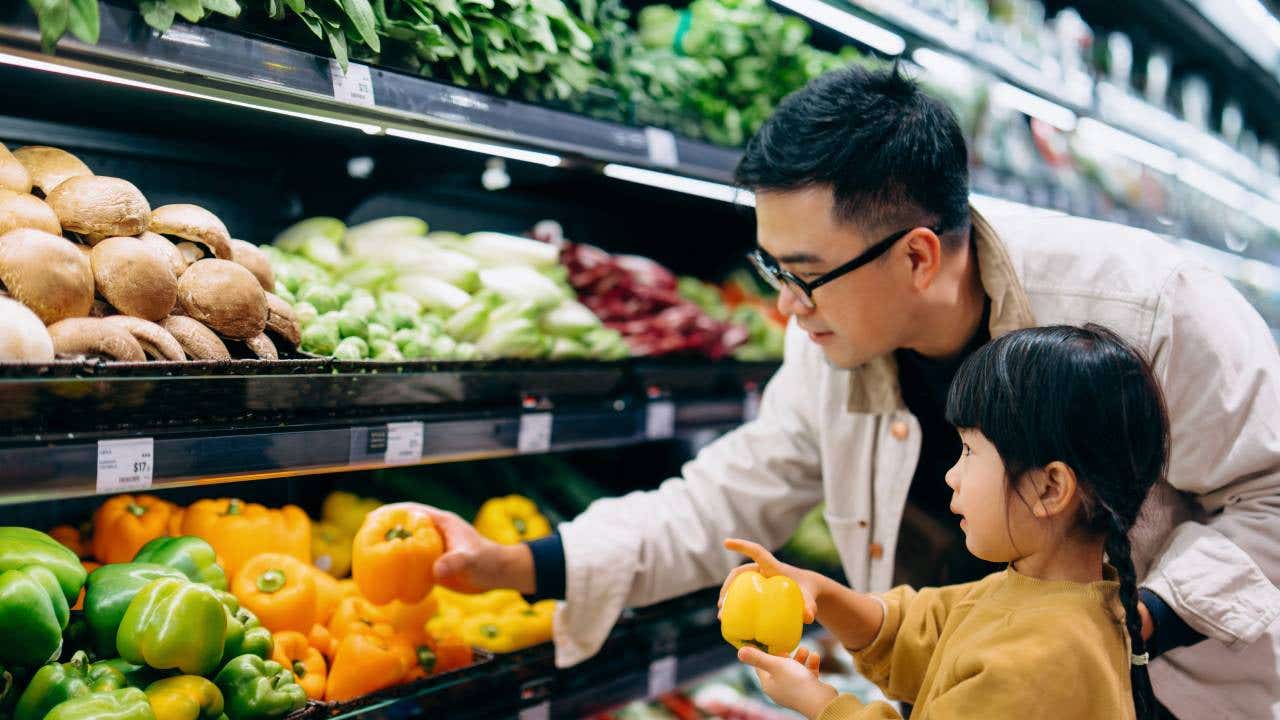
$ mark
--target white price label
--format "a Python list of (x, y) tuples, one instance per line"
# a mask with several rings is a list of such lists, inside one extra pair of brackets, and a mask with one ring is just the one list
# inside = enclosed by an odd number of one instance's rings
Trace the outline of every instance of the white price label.
[(518, 716), (519, 720), (550, 720), (551, 715), (550, 710), (550, 701), (544, 701), (532, 706), (521, 710)]
[(521, 414), (518, 435), (518, 452), (523, 453), (544, 453), (550, 450), (551, 444), (553, 421), (553, 415), (549, 412)]
[(333, 87), (334, 97), (338, 100), (349, 103), (373, 108), (375, 104), (373, 85), (369, 67), (355, 63), (350, 63), (345, 74), (336, 60), (330, 59), (330, 73)]
[(646, 438), (651, 439), (668, 439), (674, 436), (675, 422), (675, 407), (672, 401), (654, 401), (648, 403), (646, 415)]
[(677, 681), (677, 658), (673, 656), (665, 656), (651, 662), (648, 677), (648, 689), (650, 698), (668, 693), (676, 689)]
[(384, 461), (389, 464), (415, 463), (421, 461), (423, 448), (424, 426), (422, 422), (387, 423), (387, 440)]
[(138, 438), (119, 440), (103, 440), (98, 442), (97, 458), (96, 488), (98, 493), (110, 493), (150, 489), (152, 484), (154, 465), (154, 442), (152, 438)]
[(679, 163), (676, 135), (667, 130), (646, 126), (645, 132), (649, 158), (650, 162), (658, 166), (675, 168)]
[(758, 418), (760, 409), (761, 399), (760, 390), (752, 388), (747, 390), (744, 398), (743, 411), (743, 416), (744, 422), (751, 422)]

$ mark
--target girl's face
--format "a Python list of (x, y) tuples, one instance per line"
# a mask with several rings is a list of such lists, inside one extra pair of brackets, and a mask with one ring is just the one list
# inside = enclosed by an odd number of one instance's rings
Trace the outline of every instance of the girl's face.
[(991, 562), (1010, 562), (1028, 554), (1036, 543), (1033, 512), (1007, 486), (1005, 467), (994, 445), (977, 429), (959, 429), (963, 448), (959, 459), (946, 475), (946, 483), (954, 492), (949, 509), (962, 517), (961, 528), (965, 533), (967, 549), (978, 558)]

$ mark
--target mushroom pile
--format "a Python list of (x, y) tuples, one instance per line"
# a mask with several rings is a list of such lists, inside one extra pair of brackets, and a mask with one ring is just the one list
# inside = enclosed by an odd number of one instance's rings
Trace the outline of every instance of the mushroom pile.
[(0, 143), (0, 362), (40, 363), (59, 358), (96, 357), (120, 361), (229, 360), (234, 357), (277, 359), (279, 346), (297, 347), (301, 332), (291, 305), (273, 293), (275, 282), (267, 256), (254, 244), (231, 238), (223, 222), (207, 210), (191, 204), (174, 204), (152, 209), (143, 194), (127, 180), (95, 175), (79, 158), (58, 148), (30, 146), (11, 152)]

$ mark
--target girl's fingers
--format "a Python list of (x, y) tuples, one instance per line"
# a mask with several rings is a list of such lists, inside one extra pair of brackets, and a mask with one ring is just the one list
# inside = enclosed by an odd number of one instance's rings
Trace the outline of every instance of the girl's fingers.
[(791, 662), (789, 658), (773, 656), (753, 647), (745, 646), (738, 651), (738, 659), (742, 662), (753, 667), (758, 670), (773, 674), (783, 668), (785, 664)]
[(820, 654), (816, 652), (808, 653), (806, 659), (802, 661), (806, 668), (813, 674), (815, 678), (819, 676), (819, 670), (822, 658)]
[(757, 543), (745, 540), (730, 538), (725, 541), (724, 545), (726, 549), (745, 555), (766, 571), (773, 572), (778, 566), (777, 561), (767, 549)]
[(743, 572), (752, 571), (758, 571), (758, 566), (754, 563), (749, 563), (735, 568), (730, 572), (726, 579), (722, 584), (717, 603), (717, 608), (722, 608), (725, 596), (729, 587), (734, 579)]

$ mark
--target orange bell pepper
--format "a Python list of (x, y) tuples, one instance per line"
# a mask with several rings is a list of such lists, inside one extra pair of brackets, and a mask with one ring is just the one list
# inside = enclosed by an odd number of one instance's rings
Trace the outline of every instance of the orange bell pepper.
[(338, 584), (339, 586), (341, 597), (357, 596), (361, 596), (360, 591), (354, 580), (350, 578), (339, 580)]
[(382, 607), (389, 619), (390, 624), (395, 630), (398, 636), (402, 637), (415, 646), (425, 644), (429, 638), (426, 628), (426, 622), (437, 614), (438, 604), (435, 596), (429, 595), (419, 602), (411, 604), (396, 600)]
[(92, 544), (93, 553), (97, 560), (107, 564), (130, 562), (144, 543), (168, 534), (169, 520), (174, 505), (157, 497), (146, 495), (120, 495), (108, 499), (93, 515), (94, 532)]
[(84, 559), (92, 556), (92, 546), (77, 527), (70, 525), (58, 525), (48, 531), (48, 535), (61, 544), (74, 552), (79, 558)]
[(315, 623), (317, 595), (313, 568), (296, 558), (278, 553), (267, 553), (254, 556), (237, 573), (232, 584), (232, 591), (244, 607), (254, 613), (265, 627), (274, 632), (292, 630), (307, 633)]
[(336, 648), (332, 635), (325, 625), (314, 624), (307, 636), (310, 645), (318, 650), (328, 659), (332, 659), (333, 653)]
[(168, 526), (168, 535), (173, 536), (179, 536), (183, 535), (182, 528), (183, 521), (185, 514), (185, 508), (179, 506), (175, 506), (170, 515)]
[(239, 500), (239, 499), (201, 499), (185, 510), (182, 525), (182, 534), (200, 536), (213, 546), (229, 577), (235, 577), (248, 560), (266, 549), (291, 556), (310, 565), (310, 520), (300, 508), (290, 505), (278, 510)]
[(325, 696), (327, 702), (345, 702), (396, 685), (406, 677), (410, 666), (410, 659), (414, 654), (413, 649), (405, 642), (385, 633), (363, 632), (353, 632), (344, 637), (338, 647), (330, 670)]
[(425, 509), (412, 503), (400, 503), (384, 506), (368, 514), (353, 543), (353, 576), (363, 595), (373, 603), (384, 604), (396, 599), (416, 604), (430, 593), (434, 584), (433, 565), (443, 552), (443, 539)]
[(274, 645), (271, 659), (293, 672), (296, 681), (306, 692), (309, 699), (322, 700), (325, 694), (327, 671), (326, 663), (319, 650), (310, 645), (307, 636), (295, 631), (287, 631), (273, 634)]
[(366, 632), (375, 627), (382, 626), (390, 628), (392, 632), (390, 615), (382, 608), (359, 596), (352, 596), (341, 599), (327, 626), (335, 646), (351, 632)]
[(314, 622), (318, 624), (327, 624), (343, 597), (342, 590), (338, 580), (329, 574), (310, 565), (312, 578), (316, 587), (317, 597), (316, 611)]
[[(79, 593), (77, 601), (71, 609), (74, 610), (83, 610), (83, 604), (86, 592), (86, 587), (82, 587)], [(81, 563), (85, 569), (86, 573), (90, 573), (94, 570), (101, 566), (101, 564), (90, 560), (82, 560)]]
[(436, 657), (435, 674), (456, 670), (470, 666), (474, 660), (472, 648), (464, 642), (460, 634), (453, 632), (434, 640)]

